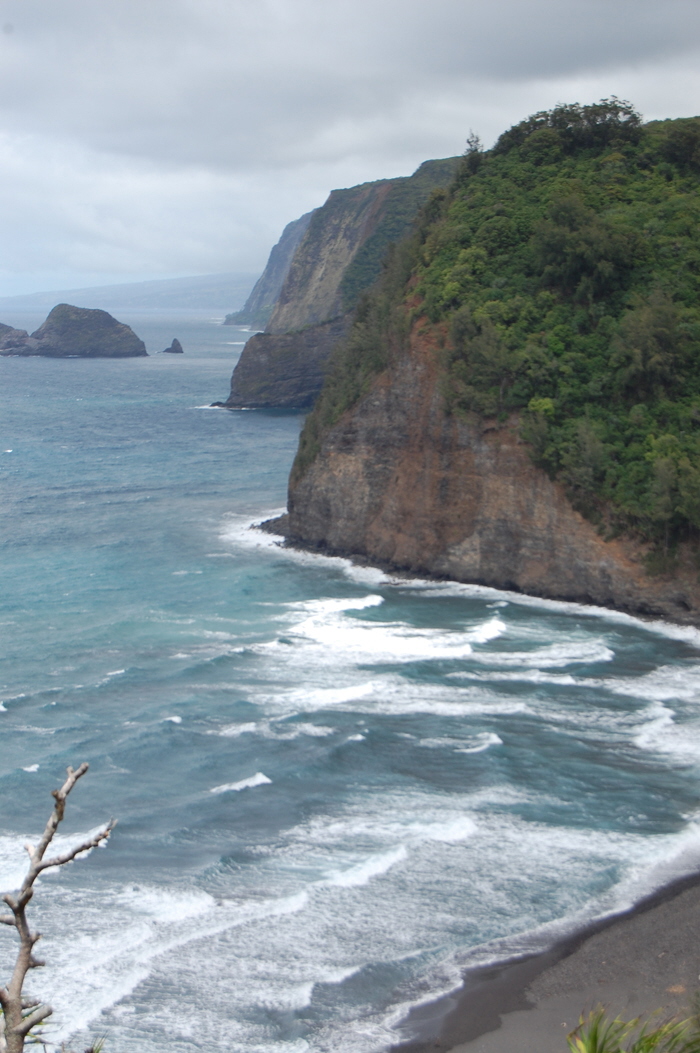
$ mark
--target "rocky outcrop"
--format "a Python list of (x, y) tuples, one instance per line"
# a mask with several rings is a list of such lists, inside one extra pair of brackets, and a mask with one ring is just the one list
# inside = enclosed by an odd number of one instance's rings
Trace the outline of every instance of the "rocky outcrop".
[(0, 353), (7, 355), (18, 354), (23, 353), (20, 349), (24, 347), (29, 338), (27, 331), (14, 328), (8, 325), (0, 323)]
[(119, 322), (104, 310), (80, 308), (65, 304), (59, 304), (52, 310), (43, 324), (30, 337), (25, 331), (15, 330), (4, 332), (10, 328), (5, 326), (0, 331), (0, 354), (6, 355), (55, 357), (59, 358), (76, 357), (138, 357), (147, 355), (145, 346), (129, 326)]
[(257, 334), (248, 341), (232, 379), (231, 394), (226, 402), (213, 404), (227, 408), (283, 408), (308, 409), (314, 402), (323, 384), (325, 367), (331, 350), (347, 331), (347, 319), (337, 319), (309, 329), (287, 334)]
[(417, 213), (434, 189), (449, 184), (455, 172), (459, 158), (426, 161), (412, 176), (374, 182), (332, 192), (325, 205), (301, 219), (308, 221), (285, 277), (263, 339), (256, 335), (247, 343), (232, 376), (231, 394), (225, 403), (214, 403), (231, 409), (254, 406), (306, 408), (312, 404), (323, 383), (325, 369), (332, 348), (348, 331), (353, 311), (362, 292), (374, 283), (380, 273), (387, 246), (408, 233)]
[(514, 417), (504, 425), (482, 420), (468, 423), (446, 414), (441, 387), (440, 353), (425, 331), (414, 329), (409, 348), (389, 371), (378, 377), (367, 395), (322, 437), (317, 455), (305, 469), (292, 472), (288, 512), (277, 528), (294, 542), (332, 553), (351, 554), (418, 574), (442, 577), (565, 600), (575, 600), (700, 625), (700, 587), (694, 554), (682, 550), (674, 576), (649, 576), (646, 566), (647, 547), (632, 540), (607, 540), (569, 504), (564, 489), (533, 464)]
[(180, 341), (176, 338), (174, 338), (171, 344), (168, 348), (164, 349), (163, 353), (179, 354), (183, 354), (183, 349)]
[(313, 212), (309, 212), (286, 226), (279, 241), (272, 249), (265, 270), (253, 288), (243, 308), (239, 311), (226, 316), (224, 324), (231, 325), (246, 325), (262, 330), (268, 323), (287, 275), (295, 252), (309, 225)]

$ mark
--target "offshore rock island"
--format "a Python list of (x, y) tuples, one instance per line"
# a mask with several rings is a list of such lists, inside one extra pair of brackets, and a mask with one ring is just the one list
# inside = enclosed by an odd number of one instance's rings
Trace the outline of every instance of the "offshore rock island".
[(119, 322), (106, 311), (76, 307), (66, 304), (60, 304), (52, 309), (44, 323), (32, 334), (0, 324), (0, 356), (36, 356), (60, 358), (74, 357), (87, 358), (107, 357), (111, 358), (140, 357), (147, 355), (146, 347), (129, 326)]
[(380, 281), (360, 305), (302, 434), (290, 481), (288, 513), (275, 527), (293, 543), (366, 559), (409, 571), (700, 624), (700, 269), (697, 265), (700, 168), (700, 119), (643, 123), (631, 107), (613, 98), (591, 107), (561, 106), (506, 131), (489, 153), (472, 143), (449, 190), (431, 197), (413, 234), (391, 256)]

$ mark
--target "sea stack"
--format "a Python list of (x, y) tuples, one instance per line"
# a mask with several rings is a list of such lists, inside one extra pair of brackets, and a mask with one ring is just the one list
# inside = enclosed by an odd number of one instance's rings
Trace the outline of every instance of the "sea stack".
[(163, 353), (176, 354), (180, 354), (184, 353), (182, 346), (180, 342), (177, 338), (174, 338), (170, 346), (164, 349)]
[(0, 330), (0, 355), (11, 356), (36, 356), (62, 358), (74, 357), (87, 358), (107, 357), (111, 358), (142, 357), (147, 355), (145, 346), (128, 325), (119, 322), (104, 310), (80, 308), (66, 304), (59, 304), (52, 310), (43, 324), (29, 337), (26, 332), (3, 326)]

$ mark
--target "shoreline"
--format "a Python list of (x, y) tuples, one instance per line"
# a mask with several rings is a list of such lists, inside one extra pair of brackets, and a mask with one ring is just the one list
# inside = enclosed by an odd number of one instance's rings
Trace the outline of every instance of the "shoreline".
[(566, 1035), (577, 1025), (579, 1018), (600, 1005), (628, 1020), (661, 1011), (661, 1018), (692, 1015), (696, 1010), (693, 1002), (700, 985), (700, 871), (671, 881), (624, 911), (589, 924), (556, 942), (548, 950), (465, 971), (461, 988), (410, 1011), (396, 1030), (412, 1032), (412, 1037), (388, 1047), (391, 1053), (508, 1053), (517, 1048), (520, 1053), (566, 1053)]
[(524, 592), (513, 586), (507, 588), (484, 581), (464, 581), (458, 578), (434, 574), (426, 569), (419, 571), (347, 550), (336, 550), (306, 542), (284, 532), (288, 522), (288, 512), (251, 524), (255, 529), (280, 539), (280, 547), (324, 557), (343, 559), (359, 567), (372, 567), (398, 579), (445, 583), (487, 590), (509, 598), (510, 602), (529, 604), (549, 604), (579, 608), (581, 614), (591, 617), (616, 617), (627, 618), (644, 626), (659, 626), (664, 625), (677, 630), (679, 639), (686, 639), (688, 643), (700, 649), (700, 621), (689, 619), (674, 619), (665, 612), (616, 606), (602, 606), (585, 597), (559, 597), (532, 592)]
[[(567, 1036), (589, 1012), (603, 1006), (610, 1015), (629, 1020), (657, 1015), (658, 1022), (700, 1014), (700, 870), (668, 881), (627, 908), (589, 923), (556, 940), (549, 948), (464, 970), (460, 988), (411, 1009), (395, 1029), (400, 1040), (384, 1048), (385, 1053), (532, 1053), (567, 1053)], [(589, 617), (617, 617), (684, 640), (691, 646), (700, 647), (700, 629), (694, 621), (669, 618), (668, 613), (600, 606), (582, 598), (564, 598), (525, 593), (480, 582), (471, 583), (401, 567), (348, 551), (335, 551), (305, 543), (284, 533), (289, 519), (286, 513), (256, 524), (258, 529), (280, 538), (284, 547), (327, 557), (344, 559), (358, 566), (374, 567), (399, 579), (452, 582), (507, 596), (511, 601), (576, 608)]]

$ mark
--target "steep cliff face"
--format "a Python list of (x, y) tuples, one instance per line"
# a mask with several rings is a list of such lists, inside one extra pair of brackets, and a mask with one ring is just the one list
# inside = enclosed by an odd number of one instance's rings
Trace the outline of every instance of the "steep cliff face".
[(454, 175), (459, 158), (426, 161), (412, 176), (375, 182), (332, 192), (324, 206), (311, 213), (307, 228), (298, 245), (264, 336), (250, 338), (232, 376), (231, 394), (225, 403), (215, 403), (230, 408), (257, 406), (306, 408), (311, 405), (322, 385), (326, 364), (333, 346), (348, 332), (353, 309), (363, 291), (373, 284), (381, 270), (383, 257), (389, 244), (400, 239), (410, 229), (418, 211), (434, 189), (447, 185)]
[(530, 118), (504, 133), (490, 152), (469, 151), (450, 189), (431, 203), (415, 233), (388, 259), (383, 277), (364, 300), (303, 430), (290, 484), (289, 512), (278, 528), (301, 543), (332, 551), (356, 554), (412, 571), (700, 623), (700, 278), (694, 264), (700, 227), (700, 118), (644, 124), (629, 104), (613, 99), (589, 106), (563, 105)]
[(308, 409), (313, 404), (323, 384), (325, 366), (332, 349), (347, 332), (347, 322), (342, 317), (302, 331), (283, 334), (258, 333), (250, 339), (233, 374), (231, 392), (226, 402), (213, 404), (227, 408), (285, 408)]
[(364, 289), (371, 285), (380, 273), (383, 256), (389, 243), (400, 239), (408, 230), (418, 210), (434, 189), (447, 185), (454, 175), (459, 158), (426, 161), (412, 176), (374, 182), (332, 192), (324, 206), (313, 213), (307, 230), (294, 256), (267, 329), (271, 333), (281, 333), (316, 325), (351, 310)]
[(291, 540), (326, 551), (358, 555), (408, 571), (567, 600), (668, 617), (681, 622), (700, 623), (700, 590), (697, 566), (691, 552), (683, 550), (673, 578), (648, 575), (645, 562), (649, 547), (629, 539), (608, 541), (570, 505), (563, 487), (532, 463), (529, 448), (520, 437), (517, 416), (502, 425), (486, 420), (467, 423), (447, 414), (441, 387), (441, 355), (433, 338), (414, 330), (409, 348), (390, 369), (376, 379), (370, 391), (325, 434), (315, 459), (290, 485), (289, 514), (279, 522), (279, 530)]
[(224, 324), (237, 325), (249, 325), (255, 328), (262, 329), (268, 324), (291, 264), (295, 252), (309, 225), (313, 212), (309, 212), (286, 226), (278, 242), (272, 249), (265, 269), (253, 288), (243, 308), (239, 311), (226, 316)]
[(388, 180), (332, 192), (324, 207), (315, 213), (304, 238), (293, 259), (268, 325), (269, 333), (284, 333), (318, 324), (342, 313), (343, 307), (340, 285), (343, 275), (359, 248), (376, 226), (391, 186)]

